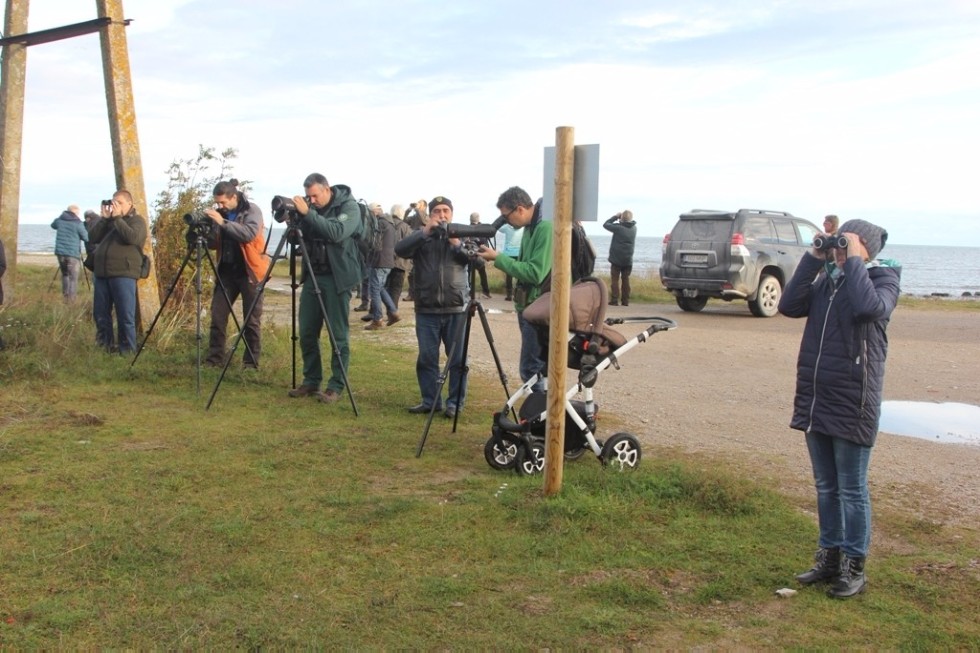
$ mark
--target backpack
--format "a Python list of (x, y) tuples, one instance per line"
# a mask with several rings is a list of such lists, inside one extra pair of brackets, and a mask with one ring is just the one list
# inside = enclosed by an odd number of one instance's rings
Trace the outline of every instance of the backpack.
[(583, 278), (592, 276), (597, 256), (595, 249), (587, 236), (583, 227), (577, 224), (573, 224), (572, 230), (571, 259), (572, 284)]
[(373, 266), (383, 247), (383, 238), (386, 227), (385, 220), (374, 215), (366, 202), (360, 199), (357, 203), (360, 212), (361, 224), (361, 231), (356, 235), (358, 248), (361, 254), (362, 266), (365, 272)]

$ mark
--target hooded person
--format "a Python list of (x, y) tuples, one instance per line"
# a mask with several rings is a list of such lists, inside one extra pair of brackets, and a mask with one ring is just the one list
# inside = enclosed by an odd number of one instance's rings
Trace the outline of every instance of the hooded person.
[(88, 231), (79, 216), (80, 210), (77, 205), (70, 205), (62, 214), (51, 223), (51, 228), (56, 230), (55, 252), (61, 273), (63, 298), (67, 301), (72, 302), (77, 298), (77, 285), (81, 262), (81, 243), (88, 245), (89, 238)]
[(830, 582), (829, 597), (848, 598), (866, 590), (865, 563), (871, 540), (871, 509), (867, 475), (871, 454), (878, 432), (887, 346), (886, 330), (900, 293), (901, 268), (893, 261), (877, 259), (888, 238), (886, 230), (865, 220), (850, 220), (841, 225), (837, 234), (846, 240), (847, 248), (814, 249), (803, 256), (779, 303), (779, 312), (789, 317), (806, 319), (799, 351), (794, 409), (790, 427), (804, 433), (816, 488), (819, 534), (817, 554), (812, 568), (795, 577), (803, 585)]

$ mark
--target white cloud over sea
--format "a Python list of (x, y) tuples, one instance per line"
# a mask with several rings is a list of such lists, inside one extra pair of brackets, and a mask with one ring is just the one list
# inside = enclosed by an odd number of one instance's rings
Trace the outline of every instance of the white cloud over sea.
[[(600, 219), (625, 208), (633, 209), (644, 236), (660, 236), (689, 208), (788, 210), (818, 223), (826, 212), (876, 221), (890, 229), (893, 242), (980, 246), (980, 211), (973, 197), (980, 137), (980, 4), (955, 0), (913, 1), (611, 2), (498, 1), (439, 3), (423, 0), (322, 3), (309, 0), (131, 0), (124, 2), (139, 133), (148, 198), (162, 190), (171, 160), (193, 157), (199, 144), (239, 149), (235, 175), (253, 182), (252, 196), (264, 207), (274, 194), (298, 192), (303, 176), (315, 170), (352, 187), (356, 195), (388, 205), (442, 193), (452, 198), (459, 212), (494, 215), (496, 195), (514, 183), (541, 193), (543, 148), (554, 144), (556, 126), (574, 126), (577, 142), (601, 144)], [(69, 202), (93, 207), (114, 188), (98, 36), (91, 35), (29, 49), (20, 222), (50, 222)], [(94, 3), (60, 0), (34, 1), (29, 26), (32, 31), (95, 18)]]

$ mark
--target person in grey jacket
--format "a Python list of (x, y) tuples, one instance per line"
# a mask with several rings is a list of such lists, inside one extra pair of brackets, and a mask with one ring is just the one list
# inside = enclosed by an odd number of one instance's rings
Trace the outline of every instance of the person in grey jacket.
[(93, 272), (95, 277), (93, 311), (96, 323), (96, 342), (111, 352), (115, 347), (112, 314), (114, 308), (118, 325), (118, 353), (134, 353), (136, 346), (136, 286), (142, 267), (142, 248), (147, 236), (147, 225), (145, 219), (136, 213), (131, 194), (125, 190), (117, 190), (111, 202), (102, 206), (102, 217), (88, 236), (95, 246)]
[(368, 285), (369, 307), (365, 321), (370, 323), (365, 326), (365, 330), (375, 330), (383, 328), (385, 324), (382, 320), (382, 311), (386, 311), (388, 327), (401, 320), (394, 298), (388, 293), (386, 285), (388, 276), (395, 263), (394, 247), (396, 240), (396, 234), (395, 225), (391, 217), (379, 210), (378, 219), (379, 226), (383, 229), (381, 250), (375, 253), (374, 260), (369, 261)]
[(804, 431), (816, 488), (819, 529), (818, 550), (813, 568), (795, 577), (802, 585), (831, 581), (828, 595), (844, 599), (866, 590), (864, 567), (871, 536), (871, 510), (867, 473), (878, 430), (887, 346), (886, 330), (900, 293), (901, 268), (895, 262), (876, 258), (888, 238), (886, 230), (862, 220), (849, 220), (837, 232), (847, 239), (847, 248), (814, 249), (805, 254), (780, 299), (779, 312), (791, 318), (807, 317), (798, 358), (796, 392), (791, 428)]
[(624, 210), (608, 219), (602, 226), (612, 233), (608, 260), (610, 264), (611, 282), (609, 306), (617, 306), (622, 298), (622, 306), (628, 306), (631, 292), (630, 277), (632, 269), (636, 235), (636, 228), (632, 212), (628, 210)]
[(80, 208), (76, 205), (70, 205), (62, 214), (51, 223), (51, 228), (56, 231), (55, 254), (58, 260), (62, 281), (62, 291), (64, 299), (73, 303), (77, 297), (77, 285), (81, 260), (81, 249), (80, 242), (88, 242), (89, 238), (87, 230), (79, 216)]

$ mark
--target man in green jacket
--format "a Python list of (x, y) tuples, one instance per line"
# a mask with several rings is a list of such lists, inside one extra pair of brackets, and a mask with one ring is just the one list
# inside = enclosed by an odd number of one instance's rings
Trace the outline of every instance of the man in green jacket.
[[(304, 181), (305, 196), (293, 197), (298, 216), (296, 220), (303, 236), (303, 253), (313, 271), (312, 278), (304, 262), (299, 313), (299, 337), (303, 360), (303, 383), (288, 393), (292, 397), (316, 396), (323, 403), (335, 403), (344, 391), (350, 356), (349, 339), (349, 306), (353, 288), (359, 284), (364, 275), (359, 249), (354, 237), (362, 232), (359, 207), (348, 186), (330, 185), (324, 175), (312, 172)], [(325, 317), (328, 321), (329, 330), (332, 335), (331, 373), (324, 392), (318, 391), (323, 378), (319, 340)]]
[[(535, 204), (526, 191), (516, 186), (508, 189), (501, 194), (496, 205), (504, 219), (515, 229), (525, 228), (519, 254), (515, 258), (486, 246), (480, 247), (479, 254), (485, 261), (493, 261), (496, 268), (515, 278), (517, 283), (514, 293), (514, 304), (522, 339), (519, 368), (521, 379), (525, 382), (536, 374), (546, 376), (546, 367), (536, 327), (528, 323), (523, 316), (523, 309), (542, 294), (544, 284), (550, 277), (553, 260), (553, 230), (551, 221), (543, 220), (540, 209), (540, 200)], [(533, 386), (534, 391), (544, 391), (544, 385), (540, 379)]]

